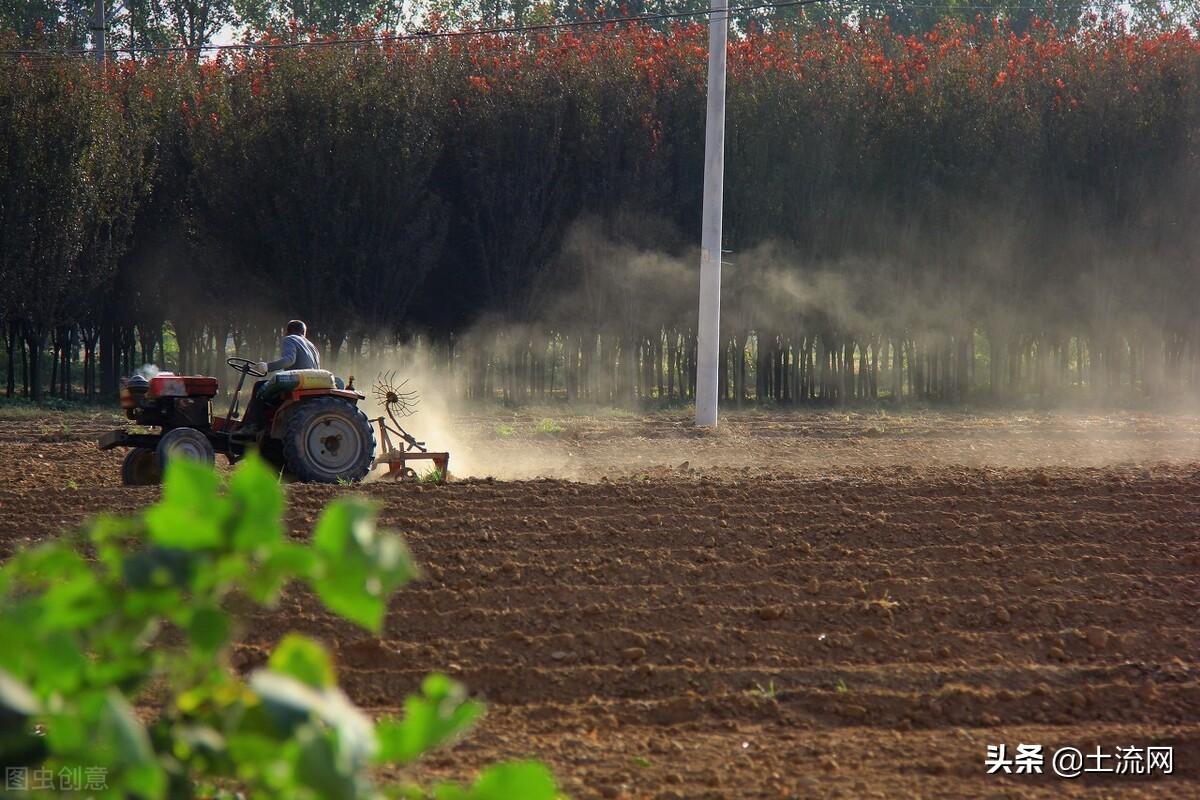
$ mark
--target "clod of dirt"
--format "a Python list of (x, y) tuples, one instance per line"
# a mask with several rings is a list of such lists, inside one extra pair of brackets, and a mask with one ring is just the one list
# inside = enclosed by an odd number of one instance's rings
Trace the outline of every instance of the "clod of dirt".
[(645, 649), (640, 647), (630, 647), (622, 650), (622, 657), (629, 661), (638, 661), (646, 655)]
[(378, 639), (364, 638), (339, 646), (339, 660), (342, 664), (357, 668), (363, 668), (378, 667), (385, 663), (388, 658), (392, 653), (383, 646)]
[(234, 668), (240, 671), (246, 671), (254, 667), (262, 665), (266, 660), (265, 655), (255, 648), (245, 647), (238, 647), (233, 652), (231, 656), (231, 661)]
[(759, 618), (765, 621), (777, 620), (784, 616), (786, 609), (782, 606), (777, 606), (774, 605), (761, 607), (756, 611)]
[(1096, 650), (1105, 650), (1110, 640), (1110, 635), (1108, 631), (1103, 628), (1096, 626), (1092, 626), (1087, 629), (1085, 633), (1088, 643)]
[(810, 594), (819, 594), (821, 586), (817, 577), (813, 577), (808, 581), (807, 590)]

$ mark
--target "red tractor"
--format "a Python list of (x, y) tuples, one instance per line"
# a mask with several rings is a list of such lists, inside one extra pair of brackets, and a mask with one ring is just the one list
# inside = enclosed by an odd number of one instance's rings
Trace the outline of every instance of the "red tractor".
[(157, 484), (168, 461), (182, 457), (213, 464), (216, 453), (223, 453), (232, 464), (253, 449), (282, 472), (298, 480), (333, 483), (362, 480), (372, 468), (375, 452), (375, 435), (371, 423), (357, 405), (365, 396), (349, 386), (325, 370), (286, 370), (254, 383), (244, 416), (239, 417), (239, 398), (246, 376), (265, 378), (267, 374), (256, 371), (256, 361), (230, 357), (227, 362), (240, 376), (226, 417), (212, 416), (212, 402), (218, 387), (216, 378), (160, 373), (149, 379), (137, 375), (123, 382), (119, 399), (126, 416), (142, 428), (158, 428), (158, 432), (115, 430), (99, 438), (101, 450), (130, 447), (121, 470), (124, 485)]

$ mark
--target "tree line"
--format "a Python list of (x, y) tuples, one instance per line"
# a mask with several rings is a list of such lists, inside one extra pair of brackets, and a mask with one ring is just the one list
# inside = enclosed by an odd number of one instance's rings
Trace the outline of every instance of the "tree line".
[[(374, 24), (348, 31), (360, 44), (319, 46), (327, 37), (297, 28), (265, 35), (260, 44), (310, 43), (318, 46), (227, 51), (210, 60), (178, 55), (111, 61), (102, 71), (79, 58), (21, 55), (0, 68), (0, 308), (7, 394), (97, 397), (143, 363), (220, 375), (225, 353), (269, 354), (283, 319), (304, 317), (327, 358), (350, 367), (413, 353), (450, 375), (462, 396), (523, 402), (550, 397), (608, 403), (688, 401), (693, 391), (706, 50), (705, 26), (678, 22), (546, 33), (374, 41)], [(1193, 393), (1200, 383), (1193, 203), (1196, 198), (1200, 43), (1189, 28), (1139, 32), (1100, 18), (1068, 31), (1035, 19), (1020, 34), (1002, 20), (943, 21), (922, 34), (899, 33), (888, 24), (748, 27), (735, 33), (729, 55), (722, 394), (729, 403), (836, 403), (892, 396), (951, 401), (1042, 392)]]
[[(107, 46), (132, 49), (183, 47), (194, 51), (231, 36), (251, 37), (270, 30), (284, 30), (292, 26), (319, 34), (339, 33), (366, 23), (411, 32), (443, 24), (455, 26), (519, 26), (595, 19), (600, 16), (675, 15), (708, 11), (704, 0), (440, 0), (102, 0)], [(870, 0), (827, 0), (806, 6), (761, 7), (735, 17), (734, 25), (813, 26), (887, 18), (895, 30), (910, 33), (926, 31), (947, 16), (969, 21), (977, 14), (1002, 18), (1016, 31), (1024, 32), (1037, 16), (1063, 29), (1078, 25), (1086, 13), (1126, 21), (1137, 30), (1168, 30), (1181, 25), (1193, 25), (1200, 17), (1200, 0), (1133, 0), (1119, 4), (1111, 0), (1060, 0), (1051, 3), (1026, 0), (978, 0), (966, 6), (950, 0)], [(39, 35), (63, 49), (94, 46), (95, 4), (92, 0), (0, 0), (0, 27), (28, 40)]]

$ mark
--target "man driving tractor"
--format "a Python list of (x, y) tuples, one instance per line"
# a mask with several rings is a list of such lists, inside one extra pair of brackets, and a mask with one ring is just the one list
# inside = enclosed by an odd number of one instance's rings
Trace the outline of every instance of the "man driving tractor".
[(267, 373), (279, 370), (320, 369), (319, 353), (316, 348), (306, 337), (306, 326), (303, 321), (294, 319), (287, 323), (280, 345), (281, 357), (273, 362), (258, 362), (257, 367), (259, 372)]
[[(318, 350), (306, 337), (306, 325), (302, 320), (294, 319), (287, 323), (280, 344), (281, 355), (279, 359), (269, 362), (261, 361), (256, 364), (257, 371), (264, 375), (283, 370), (297, 370), (320, 369), (320, 358)], [(249, 430), (256, 429), (261, 423), (264, 412), (268, 411), (264, 403), (251, 403), (248, 407), (242, 424)], [(263, 398), (263, 388), (268, 380), (258, 380), (253, 385), (251, 397)]]

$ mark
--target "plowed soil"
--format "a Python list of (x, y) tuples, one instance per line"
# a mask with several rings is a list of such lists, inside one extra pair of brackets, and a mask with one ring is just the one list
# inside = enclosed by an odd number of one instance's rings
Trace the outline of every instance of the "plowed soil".
[[(395, 710), (429, 670), (449, 671), (490, 704), (488, 717), (468, 739), (425, 760), (410, 778), (462, 778), (497, 758), (534, 757), (547, 761), (575, 797), (1200, 797), (1200, 421), (1185, 416), (951, 415), (930, 413), (888, 417), (826, 414), (730, 416), (716, 434), (698, 434), (679, 416), (560, 417), (547, 426), (539, 414), (455, 419), (451, 468), (460, 478), (441, 488), (373, 482), (357, 489), (380, 501), (384, 523), (405, 533), (426, 577), (397, 593), (381, 641), (334, 620), (308, 594), (291, 593), (279, 609), (251, 619), (236, 659), (242, 670), (257, 665), (286, 629), (324, 638), (337, 652), (341, 681), (356, 701), (381, 714)], [(76, 526), (96, 511), (133, 511), (156, 498), (156, 490), (119, 487), (119, 453), (99, 453), (92, 441), (112, 420), (98, 416), (0, 419), (0, 554)], [(985, 747), (1003, 743), (1061, 747), (1174, 746), (1174, 775), (986, 775)], [(289, 489), (292, 531), (303, 536), (325, 502), (350, 488), (292, 485)]]

